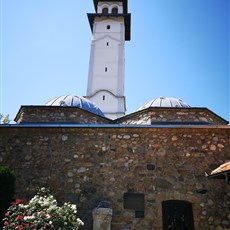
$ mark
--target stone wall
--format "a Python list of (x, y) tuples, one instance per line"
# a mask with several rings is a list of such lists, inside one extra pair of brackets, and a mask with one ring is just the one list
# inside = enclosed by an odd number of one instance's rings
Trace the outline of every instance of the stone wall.
[(219, 125), (225, 125), (229, 123), (209, 110), (205, 108), (150, 108), (145, 110), (144, 110), (133, 113), (127, 116), (121, 118), (117, 120), (117, 123), (128, 124), (149, 125), (159, 122), (192, 122), (212, 124)]
[[(17, 197), (27, 200), (33, 196), (37, 187), (49, 186), (59, 202), (70, 201), (77, 204), (79, 213), (85, 224), (84, 229), (92, 229), (92, 211), (101, 201), (110, 200), (113, 209), (112, 230), (128, 229), (137, 230), (149, 229), (162, 230), (162, 201), (174, 199), (192, 202), (195, 230), (220, 230), (230, 226), (230, 193), (229, 186), (222, 180), (211, 180), (205, 177), (205, 172), (209, 173), (215, 168), (226, 161), (230, 160), (230, 130), (228, 126), (224, 128), (154, 128), (70, 128), (41, 128), (5, 127), (1, 126), (0, 131), (0, 164), (8, 166), (16, 172), (16, 183)], [(135, 218), (135, 210), (123, 209), (123, 194), (130, 192), (145, 194), (145, 208), (144, 218)], [(206, 191), (203, 195), (200, 191)]]
[(99, 116), (82, 109), (75, 107), (53, 106), (21, 106), (21, 107), (15, 119), (17, 123), (66, 123), (89, 124), (108, 124), (112, 122), (112, 121), (104, 117)]

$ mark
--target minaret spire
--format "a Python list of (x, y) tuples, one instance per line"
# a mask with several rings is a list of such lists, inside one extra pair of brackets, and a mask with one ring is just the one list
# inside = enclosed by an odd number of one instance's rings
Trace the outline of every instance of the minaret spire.
[(124, 92), (125, 53), (125, 41), (130, 40), (130, 28), (131, 14), (127, 14), (127, 0), (94, 0), (94, 4), (96, 13), (88, 14), (88, 17), (91, 28), (93, 34), (92, 39), (89, 68), (87, 91), (86, 97), (96, 104), (108, 118), (115, 119), (125, 115), (126, 107)]

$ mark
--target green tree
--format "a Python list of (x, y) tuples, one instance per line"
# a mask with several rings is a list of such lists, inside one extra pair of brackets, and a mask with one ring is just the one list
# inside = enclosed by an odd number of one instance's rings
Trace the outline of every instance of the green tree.
[[(15, 175), (13, 171), (8, 168), (4, 166), (0, 166), (0, 219), (1, 221), (3, 219), (5, 212), (6, 214), (7, 209), (12, 201), (14, 196), (15, 186)], [(3, 223), (0, 221), (0, 230), (1, 228)]]
[(0, 113), (0, 124), (9, 124), (11, 120), (10, 121), (9, 115), (4, 115)]

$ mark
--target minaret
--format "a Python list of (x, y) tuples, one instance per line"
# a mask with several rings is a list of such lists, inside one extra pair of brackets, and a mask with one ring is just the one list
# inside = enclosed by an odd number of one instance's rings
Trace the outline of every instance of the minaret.
[(130, 28), (131, 14), (127, 14), (127, 0), (94, 0), (94, 4), (96, 13), (88, 14), (88, 17), (92, 32), (92, 40), (90, 58), (88, 79), (87, 92), (86, 98), (87, 98), (96, 104), (108, 118), (115, 119), (125, 115), (126, 107), (124, 92), (125, 47), (125, 41), (130, 40)]

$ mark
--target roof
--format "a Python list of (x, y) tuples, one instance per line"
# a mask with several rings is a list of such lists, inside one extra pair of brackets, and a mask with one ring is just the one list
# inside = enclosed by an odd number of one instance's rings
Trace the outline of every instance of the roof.
[(103, 113), (94, 103), (83, 97), (75, 95), (66, 95), (62, 96), (59, 96), (47, 102), (45, 105), (49, 106), (53, 106), (72, 107), (77, 107), (82, 109), (100, 116), (104, 117), (104, 115)]
[(228, 162), (227, 162), (221, 165), (217, 168), (211, 172), (211, 175), (214, 175), (219, 173), (223, 173), (229, 171), (230, 171), (230, 161)]
[(175, 98), (171, 97), (158, 97), (146, 103), (137, 109), (137, 111), (152, 107), (170, 107), (185, 108), (189, 108), (190, 106), (186, 103), (180, 99)]
[(0, 125), (0, 129), (7, 128), (94, 128), (98, 129), (100, 128), (105, 129), (103, 128), (129, 129), (142, 130), (140, 129), (148, 130), (146, 129), (160, 130), (171, 129), (178, 130), (182, 129), (183, 130), (187, 129), (190, 130), (199, 130), (203, 129), (205, 130), (209, 129), (213, 131), (218, 130), (224, 130), (228, 131), (230, 128), (230, 126), (212, 126), (204, 125), (200, 126), (200, 125), (195, 126), (171, 125), (133, 125), (113, 124), (86, 124), (66, 123), (59, 123), (61, 122), (55, 123), (41, 123), (35, 122), (37, 123), (30, 123), (10, 124), (2, 124)]
[(208, 178), (213, 179), (224, 179), (228, 182), (230, 182), (230, 161), (228, 162), (227, 162), (221, 165), (217, 168), (211, 172), (211, 173), (208, 177)]

